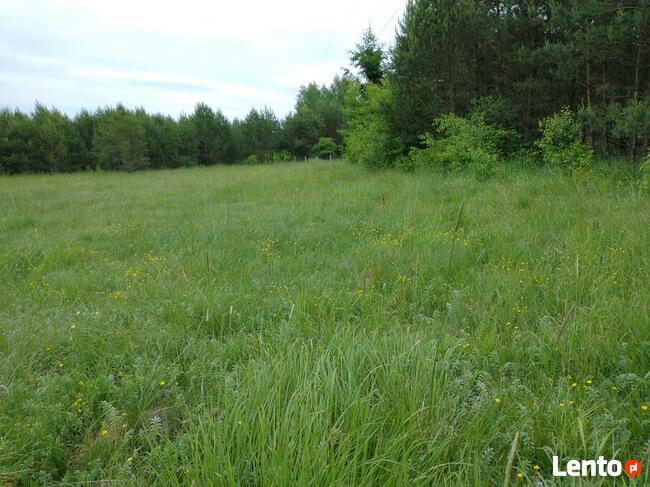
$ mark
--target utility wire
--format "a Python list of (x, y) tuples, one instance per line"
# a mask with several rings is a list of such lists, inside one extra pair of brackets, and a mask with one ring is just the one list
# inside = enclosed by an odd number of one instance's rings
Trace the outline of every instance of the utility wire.
[(345, 17), (345, 21), (339, 25), (334, 35), (330, 40), (326, 48), (323, 53), (320, 57), (319, 64), (322, 64), (328, 61), (334, 47), (334, 43), (339, 39), (341, 34), (346, 30), (349, 22), (351, 18), (355, 17), (361, 5), (362, 0), (358, 0), (355, 4), (352, 5)]
[(379, 37), (384, 31), (395, 17), (404, 7), (400, 5), (394, 12), (391, 16), (386, 22), (382, 28), (378, 33), (377, 36)]

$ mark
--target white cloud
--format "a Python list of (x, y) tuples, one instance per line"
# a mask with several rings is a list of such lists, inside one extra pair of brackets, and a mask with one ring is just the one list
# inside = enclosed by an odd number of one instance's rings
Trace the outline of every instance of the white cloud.
[(282, 115), (291, 109), (298, 87), (312, 80), (327, 84), (347, 63), (348, 52), (369, 23), (385, 43), (392, 39), (396, 21), (407, 0), (332, 0), (328, 3), (293, 0), (235, 2), (188, 0), (182, 2), (167, 0), (0, 0), (0, 103), (30, 110), (34, 98), (73, 112), (83, 105), (92, 107), (122, 102), (156, 111), (175, 113), (190, 111), (196, 102), (202, 100), (220, 107), (230, 116), (240, 115), (253, 106), (269, 106)]

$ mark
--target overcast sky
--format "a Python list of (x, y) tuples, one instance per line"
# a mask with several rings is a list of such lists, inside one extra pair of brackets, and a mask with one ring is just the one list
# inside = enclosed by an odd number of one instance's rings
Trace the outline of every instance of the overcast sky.
[(369, 24), (384, 43), (392, 42), (398, 18), (402, 15), (406, 0), (331, 0), (327, 1), (287, 0), (224, 1), (176, 0), (0, 0), (0, 105), (31, 111), (36, 100), (49, 106), (53, 105), (70, 114), (76, 113), (81, 107), (94, 108), (121, 102), (128, 106), (177, 115), (182, 112), (191, 112), (197, 101), (204, 101), (231, 117), (242, 116), (251, 108), (269, 106), (281, 116), (291, 110), (299, 87), (313, 80), (326, 84), (349, 63), (346, 56)]

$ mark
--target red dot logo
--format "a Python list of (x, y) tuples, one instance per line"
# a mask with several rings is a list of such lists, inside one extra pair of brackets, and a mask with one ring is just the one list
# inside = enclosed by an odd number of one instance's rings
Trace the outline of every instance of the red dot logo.
[(625, 473), (631, 478), (635, 477), (635, 476), (640, 474), (642, 469), (642, 466), (640, 462), (636, 460), (629, 460), (625, 462), (624, 470), (625, 468)]

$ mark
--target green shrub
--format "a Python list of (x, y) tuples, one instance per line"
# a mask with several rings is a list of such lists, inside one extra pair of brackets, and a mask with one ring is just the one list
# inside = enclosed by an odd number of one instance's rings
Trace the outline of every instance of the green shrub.
[(594, 153), (582, 143), (581, 128), (574, 115), (567, 107), (562, 110), (542, 120), (539, 125), (542, 136), (536, 143), (541, 152), (543, 162), (551, 166), (571, 169), (575, 173), (583, 172), (590, 166)]
[(335, 158), (339, 151), (338, 145), (334, 141), (331, 137), (321, 137), (317, 143), (313, 147), (311, 151), (313, 156), (324, 159), (331, 158)]
[(284, 150), (280, 151), (273, 151), (271, 154), (271, 161), (274, 162), (288, 162), (294, 160), (294, 156), (288, 151), (287, 150)]
[(249, 155), (245, 160), (245, 163), (248, 164), (257, 164), (258, 162), (258, 158), (255, 154), (251, 154), (253, 155)]
[(422, 148), (412, 148), (409, 154), (409, 159), (413, 167), (430, 166), (436, 166), (452, 171), (463, 169), (469, 169), (481, 178), (488, 178), (494, 173), (502, 157), (501, 142), (505, 137), (511, 136), (511, 132), (496, 125), (487, 123), (482, 113), (475, 113), (469, 119), (450, 114), (436, 120), (434, 125), (441, 138), (435, 138), (430, 134), (426, 134), (421, 138)]

